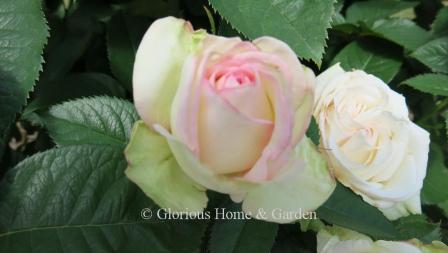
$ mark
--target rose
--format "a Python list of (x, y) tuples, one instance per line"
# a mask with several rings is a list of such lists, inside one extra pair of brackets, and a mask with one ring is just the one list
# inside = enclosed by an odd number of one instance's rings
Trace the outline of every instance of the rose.
[[(228, 194), (236, 201), (243, 201), (243, 209), (257, 218), (272, 220), (271, 210), (278, 207), (286, 211), (303, 211), (315, 209), (326, 200), (334, 188), (334, 183), (314, 147), (304, 136), (312, 114), (314, 79), (312, 71), (302, 66), (292, 50), (284, 43), (272, 37), (263, 37), (250, 42), (210, 35), (203, 30), (194, 31), (187, 21), (170, 17), (155, 21), (144, 36), (136, 55), (133, 83), (135, 104), (138, 112), (146, 125), (138, 123), (126, 152), (129, 165), (126, 174), (161, 206), (175, 210), (189, 209), (197, 212), (206, 206), (205, 188)], [(166, 175), (153, 165), (156, 159), (149, 154), (150, 144), (162, 146), (167, 142), (179, 168), (174, 170), (175, 165), (165, 166), (174, 171)], [(166, 142), (158, 140), (154, 132), (166, 138)], [(260, 217), (255, 215), (261, 211)], [(179, 188), (173, 193), (175, 187)]]
[(388, 241), (382, 240), (374, 241), (367, 236), (341, 227), (334, 226), (325, 228), (319, 231), (317, 235), (317, 253), (443, 253), (448, 252), (448, 246), (439, 241), (435, 241), (431, 244), (426, 245), (415, 239), (408, 241)]
[(327, 158), (330, 168), (338, 180), (362, 196), (365, 201), (379, 208), (391, 220), (408, 214), (421, 212), (420, 199), (420, 192), (426, 172), (429, 146), (429, 133), (410, 121), (408, 117), (408, 111), (404, 97), (390, 89), (385, 83), (376, 77), (359, 70), (346, 72), (337, 64), (317, 77), (316, 98), (314, 113), (320, 129), (321, 137), (321, 147)]

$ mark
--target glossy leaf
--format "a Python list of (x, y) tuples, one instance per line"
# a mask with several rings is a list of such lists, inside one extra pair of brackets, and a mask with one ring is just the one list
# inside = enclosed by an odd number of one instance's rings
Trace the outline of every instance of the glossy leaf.
[(397, 221), (396, 222), (396, 227), (399, 232), (400, 236), (399, 235), (400, 240), (407, 240), (416, 238), (425, 243), (430, 243), (433, 241), (441, 241), (441, 229), (439, 224), (433, 223), (429, 223), (423, 215), (409, 215), (411, 216), (404, 217)]
[[(229, 252), (236, 253), (268, 253), (270, 252), (276, 236), (278, 227), (278, 224), (252, 219), (248, 220), (242, 219), (217, 219), (212, 228), (210, 244), (210, 253), (225, 253)], [(240, 204), (232, 203), (229, 200), (225, 206), (215, 209), (214, 215), (219, 218), (224, 217), (222, 213), (236, 213), (241, 212)]]
[(432, 25), (432, 30), (435, 36), (441, 37), (444, 36), (448, 36), (448, 7), (443, 7), (445, 8), (440, 9), (433, 24)]
[(321, 62), (322, 56), (326, 43), (327, 33), (326, 29), (330, 26), (331, 17), (333, 13), (333, 0), (282, 0), (278, 1), (262, 0), (210, 0), (211, 5), (234, 27), (250, 39), (268, 35), (282, 40), (289, 44), (299, 57), (305, 59), (311, 59), (317, 63)]
[(400, 69), (401, 63), (400, 59), (392, 49), (388, 49), (383, 47), (378, 47), (378, 43), (376, 44), (372, 42), (360, 41), (356, 41), (349, 44), (345, 47), (336, 55), (331, 64), (332, 65), (340, 62), (342, 67), (346, 70), (357, 69), (363, 70), (380, 78), (387, 83), (390, 82)]
[(403, 10), (415, 7), (419, 2), (411, 2), (391, 0), (370, 0), (368, 1), (362, 1), (356, 2), (349, 6), (346, 12), (346, 18), (348, 22), (367, 21), (373, 21), (384, 18), (388, 17)]
[(420, 47), (415, 51), (410, 55), (415, 58), (427, 66), (433, 71), (443, 73), (448, 73), (448, 36), (433, 40)]
[(438, 74), (423, 74), (403, 81), (403, 83), (423, 92), (435, 95), (448, 96), (448, 75)]
[(422, 196), (422, 201), (427, 204), (436, 204), (448, 200), (448, 191), (445, 190), (448, 183), (448, 169), (445, 165), (444, 161), (444, 157), (442, 149), (436, 144), (432, 144), (429, 155), (428, 164), (427, 174), (425, 178), (421, 196)]
[(10, 126), (16, 115), (26, 103), (28, 97), (28, 93), (32, 90), (42, 68), (40, 64), (44, 61), (41, 55), (48, 36), (48, 30), (42, 9), (41, 1), (11, 0), (2, 0), (0, 3), (0, 158), (3, 152), (3, 148), (7, 138)]
[(92, 98), (88, 98), (71, 101), (53, 107), (46, 113), (41, 116), (50, 135), (56, 143), (60, 146), (79, 144), (97, 144), (116, 145), (123, 148), (126, 144), (130, 137), (132, 126), (138, 118), (138, 116), (133, 105), (129, 102), (115, 98), (103, 97), (96, 97)]
[(398, 44), (409, 50), (414, 50), (427, 42), (431, 39), (431, 34), (427, 31), (420, 27), (412, 21), (407, 19), (383, 19), (374, 22), (370, 29), (375, 33), (382, 37)]
[[(155, 208), (154, 204), (134, 185), (123, 175), (126, 164), (121, 148), (93, 145), (79, 145), (50, 150), (31, 157), (22, 162), (7, 175), (8, 179), (1, 184), (0, 214), (0, 248), (2, 252), (35, 252), (39, 253), (80, 252), (142, 252), (149, 249), (154, 252), (199, 252), (200, 241), (206, 224), (200, 221), (189, 222), (163, 221), (153, 219), (145, 220), (140, 216), (143, 208)], [(171, 242), (176, 237), (176, 243)]]
[(321, 207), (317, 209), (317, 214), (320, 219), (330, 223), (357, 231), (378, 239), (392, 239), (397, 237), (397, 232), (393, 224), (376, 208), (363, 201), (361, 197), (358, 196), (349, 189), (339, 184), (338, 184), (334, 193)]

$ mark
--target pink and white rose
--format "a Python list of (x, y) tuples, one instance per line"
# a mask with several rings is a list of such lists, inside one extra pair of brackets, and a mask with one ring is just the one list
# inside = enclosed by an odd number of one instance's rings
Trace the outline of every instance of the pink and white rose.
[[(291, 219), (276, 219), (268, 214), (277, 207), (287, 211), (305, 211), (314, 210), (326, 200), (334, 189), (334, 182), (313, 145), (305, 136), (311, 117), (314, 100), (314, 73), (300, 63), (295, 54), (284, 42), (271, 37), (262, 37), (250, 42), (235, 38), (226, 38), (208, 34), (203, 30), (193, 30), (191, 24), (183, 20), (169, 17), (154, 22), (144, 36), (137, 53), (134, 68), (134, 98), (137, 110), (148, 129), (164, 137), (180, 168), (176, 173), (184, 173), (200, 191), (209, 189), (230, 195), (235, 202), (243, 201), (243, 211), (254, 214), (261, 209), (269, 215), (265, 219), (288, 223)], [(160, 189), (155, 191), (148, 181), (143, 181), (147, 174), (152, 172), (150, 166), (133, 166), (129, 146), (127, 155), (130, 165), (126, 173), (130, 179), (137, 183), (149, 196), (160, 195)], [(162, 206), (173, 206), (159, 196), (157, 203)], [(206, 206), (202, 197), (200, 203), (190, 209), (198, 210)], [(130, 146), (137, 141), (133, 139)]]

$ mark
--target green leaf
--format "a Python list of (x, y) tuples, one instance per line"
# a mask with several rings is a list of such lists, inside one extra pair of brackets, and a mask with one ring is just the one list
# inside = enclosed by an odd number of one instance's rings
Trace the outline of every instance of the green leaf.
[(436, 204), (448, 200), (448, 191), (446, 191), (446, 187), (448, 184), (448, 170), (444, 162), (444, 155), (442, 150), (439, 145), (432, 143), (429, 154), (427, 174), (425, 178), (421, 196), (424, 203), (429, 204)]
[(448, 200), (437, 204), (438, 207), (441, 208), (445, 215), (446, 216), (448, 216)]
[(46, 85), (65, 76), (80, 59), (87, 50), (92, 40), (94, 33), (98, 27), (98, 23), (92, 16), (91, 9), (86, 6), (81, 6), (72, 13), (66, 16), (63, 22), (50, 22), (51, 36), (48, 41), (48, 45), (45, 50), (45, 61), (44, 70), (41, 75), (39, 83), (36, 88), (37, 90)]
[(275, 37), (288, 43), (300, 58), (307, 59), (312, 59), (315, 63), (320, 63), (324, 52), (324, 48), (326, 43), (327, 33), (326, 29), (330, 27), (330, 23), (333, 12), (333, 4), (334, 0), (279, 0), (275, 1), (267, 0), (210, 0), (211, 5), (227, 20), (238, 30), (250, 39), (254, 39), (266, 35)]
[(401, 11), (406, 9), (413, 8), (418, 5), (418, 2), (409, 2), (393, 0), (370, 0), (368, 1), (362, 1), (356, 2), (349, 6), (346, 12), (346, 18), (348, 22), (354, 23), (358, 21), (373, 21), (384, 18), (388, 17)]
[(433, 24), (432, 25), (432, 30), (435, 36), (439, 37), (446, 36), (448, 35), (448, 7), (443, 7), (445, 8), (440, 9)]
[(17, 113), (21, 111), (22, 107), (27, 102), (28, 94), (32, 90), (42, 68), (40, 64), (44, 61), (41, 55), (48, 36), (48, 30), (41, 5), (41, 1), (36, 0), (32, 1), (22, 0), (1, 0), (0, 3), (0, 158), (2, 154), (4, 145), (8, 136), (10, 126)]
[(432, 35), (427, 31), (420, 27), (412, 21), (407, 19), (382, 19), (374, 22), (370, 29), (381, 37), (389, 40), (402, 46), (407, 49), (412, 50), (416, 49), (430, 40)]
[(327, 222), (363, 233), (377, 239), (392, 239), (397, 236), (397, 232), (393, 224), (376, 208), (363, 201), (361, 197), (358, 196), (349, 189), (339, 184), (338, 184), (332, 196), (321, 207), (317, 209), (317, 214), (319, 218)]
[(318, 125), (314, 117), (312, 117), (310, 124), (306, 133), (306, 136), (310, 138), (316, 146), (318, 146), (320, 141), (320, 134)]
[(71, 101), (52, 107), (48, 112), (42, 115), (42, 119), (50, 135), (57, 144), (61, 146), (80, 144), (93, 144), (116, 145), (123, 148), (129, 140), (132, 127), (138, 116), (133, 105), (129, 102), (115, 98), (103, 97), (95, 97), (93, 98), (88, 98)]
[[(121, 148), (95, 145), (79, 145), (50, 150), (28, 158), (7, 174), (7, 179), (0, 185), (0, 248), (2, 252), (34, 252), (38, 253), (81, 252), (143, 252), (149, 249), (154, 252), (199, 252), (200, 241), (206, 224), (200, 221), (168, 221), (152, 219), (145, 220), (140, 216), (143, 208), (151, 208), (156, 211), (153, 203), (133, 184), (124, 175), (125, 161)], [(176, 237), (176, 243), (172, 242)]]
[(418, 60), (427, 66), (433, 71), (435, 72), (448, 73), (448, 36), (447, 36), (434, 40), (433, 40), (420, 47), (411, 54), (411, 56)]
[(334, 12), (332, 16), (331, 23), (332, 27), (336, 26), (337, 25), (346, 23), (345, 17), (343, 16), (341, 12), (343, 8), (344, 4), (344, 1), (342, 0), (336, 0), (335, 4), (334, 5)]
[(39, 87), (40, 89), (35, 93), (36, 97), (25, 109), (23, 114), (26, 116), (30, 113), (42, 109), (46, 109), (50, 106), (69, 100), (92, 96), (106, 95), (111, 96), (125, 98), (125, 91), (116, 80), (106, 74), (93, 72), (81, 72), (83, 73), (70, 74), (62, 78), (45, 84)]
[(316, 253), (316, 233), (311, 232), (301, 233), (298, 228), (298, 224), (290, 224), (286, 225), (279, 226), (277, 237), (273, 246), (271, 253)]
[(332, 65), (340, 62), (342, 67), (346, 70), (357, 69), (363, 70), (368, 73), (378, 77), (387, 83), (391, 81), (395, 75), (400, 71), (401, 61), (392, 48), (391, 48), (378, 42), (374, 43), (373, 41), (354, 41), (345, 47), (336, 55), (331, 64)]
[(241, 34), (229, 24), (226, 20), (222, 20), (219, 26), (218, 30), (218, 34), (219, 36), (230, 37), (235, 37), (235, 36), (243, 38), (245, 36)]
[(435, 95), (448, 96), (448, 75), (438, 74), (423, 74), (406, 80), (401, 83), (406, 84), (420, 91)]
[(128, 91), (132, 91), (132, 82), (133, 66), (137, 50), (144, 33), (148, 27), (148, 19), (135, 17), (128, 15), (124, 15), (121, 11), (111, 19), (107, 27), (107, 41), (108, 55), (110, 63), (110, 67), (114, 75), (123, 85)]
[[(236, 253), (269, 253), (274, 243), (278, 228), (278, 224), (252, 219), (217, 219), (212, 228), (210, 243), (210, 253), (225, 253), (229, 252)], [(238, 213), (242, 212), (239, 204), (228, 201), (225, 207), (216, 208), (214, 215), (219, 218), (222, 217), (222, 213)]]
[(425, 216), (421, 215), (409, 215), (411, 216), (404, 217), (395, 222), (396, 223), (396, 227), (400, 235), (398, 240), (409, 240), (414, 238), (418, 239), (424, 243), (430, 243), (433, 241), (441, 241), (441, 229), (439, 224), (427, 222)]
[(130, 13), (141, 16), (148, 16), (154, 18), (159, 18), (167, 16), (174, 16), (179, 14), (180, 0), (150, 0), (152, 1), (144, 0), (132, 0), (127, 4), (126, 8)]

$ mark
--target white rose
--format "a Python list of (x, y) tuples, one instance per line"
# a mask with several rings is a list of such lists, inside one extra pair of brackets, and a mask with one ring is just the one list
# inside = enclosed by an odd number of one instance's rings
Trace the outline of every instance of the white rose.
[(319, 231), (317, 235), (317, 253), (444, 253), (448, 252), (448, 247), (444, 244), (442, 242), (436, 241), (426, 245), (415, 239), (408, 241), (388, 241), (382, 240), (374, 241), (367, 236), (341, 227), (334, 226), (332, 227), (328, 227)]
[(429, 133), (409, 120), (407, 107), (403, 96), (390, 89), (383, 81), (376, 77), (359, 70), (347, 72), (342, 69), (338, 63), (317, 77), (316, 97), (314, 115), (319, 125), (321, 136), (321, 147), (336, 178), (343, 184), (362, 196), (365, 201), (377, 207), (391, 220), (413, 213), (421, 213), (420, 192), (426, 172), (429, 148)]

